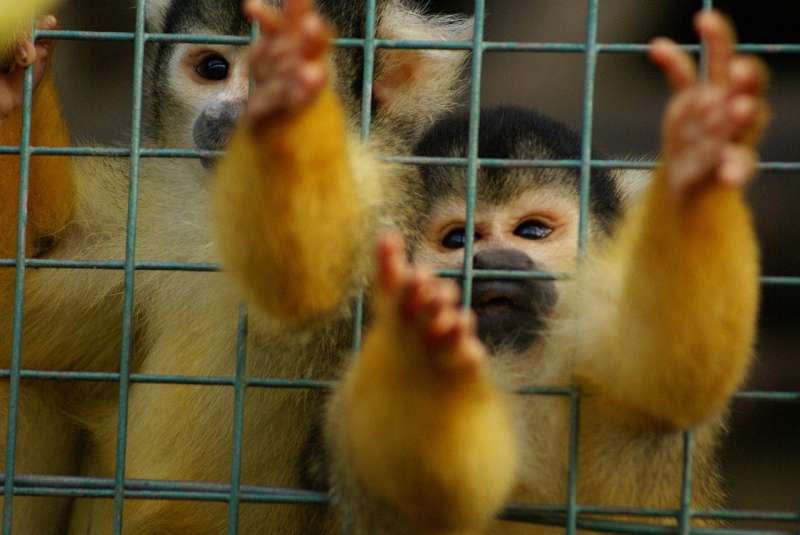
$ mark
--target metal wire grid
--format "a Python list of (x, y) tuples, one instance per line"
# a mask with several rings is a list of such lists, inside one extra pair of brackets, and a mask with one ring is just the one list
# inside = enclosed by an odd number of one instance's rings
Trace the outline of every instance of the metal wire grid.
[[(33, 31), (33, 37), (85, 41), (126, 41), (134, 43), (134, 72), (131, 147), (35, 147), (30, 144), (33, 77), (32, 68), (25, 73), (21, 140), (19, 146), (0, 146), (0, 154), (20, 155), (19, 211), (16, 254), (14, 259), (0, 259), (0, 268), (17, 267), (46, 269), (107, 269), (124, 271), (125, 283), (120, 369), (118, 373), (26, 370), (22, 368), (22, 339), (25, 269), (16, 269), (10, 369), (0, 370), (0, 379), (9, 379), (8, 424), (3, 481), (3, 535), (12, 535), (13, 496), (74, 496), (114, 499), (114, 535), (121, 535), (125, 499), (169, 499), (228, 502), (228, 534), (237, 535), (240, 503), (328, 504), (328, 496), (319, 492), (241, 485), (241, 462), (244, 394), (247, 388), (330, 389), (331, 382), (301, 379), (258, 379), (246, 377), (247, 311), (242, 306), (237, 334), (235, 377), (195, 377), (132, 374), (129, 367), (133, 326), (134, 275), (136, 271), (217, 271), (217, 265), (137, 261), (135, 251), (140, 158), (199, 158), (217, 155), (210, 151), (141, 147), (142, 89), (144, 50), (147, 42), (170, 42), (248, 45), (256, 35), (256, 28), (250, 37), (151, 33), (145, 31), (145, 0), (137, 0), (135, 32)], [(567, 274), (472, 269), (472, 254), (477, 172), (482, 167), (524, 167), (571, 168), (580, 169), (581, 213), (578, 248), (581, 255), (586, 251), (588, 236), (587, 215), (591, 168), (652, 168), (656, 163), (591, 159), (594, 83), (599, 53), (645, 53), (648, 44), (597, 43), (598, 0), (589, 0), (585, 43), (556, 43), (490, 42), (484, 40), (485, 0), (475, 0), (475, 33), (472, 41), (379, 40), (375, 34), (375, 0), (366, 0), (366, 30), (364, 38), (338, 38), (336, 45), (364, 50), (364, 75), (361, 137), (369, 137), (372, 87), (376, 48), (468, 50), (471, 54), (469, 149), (466, 158), (388, 158), (399, 163), (467, 167), (467, 240), (463, 270), (444, 270), (441, 275), (464, 278), (464, 305), (469, 307), (473, 278), (562, 278)], [(496, 51), (579, 53), (586, 55), (581, 158), (577, 160), (503, 160), (479, 158), (478, 147), (483, 54)], [(130, 158), (130, 186), (125, 259), (117, 261), (83, 261), (31, 259), (24, 256), (30, 160), (35, 155), (105, 156)], [(233, 390), (234, 418), (230, 484), (219, 484), (125, 479), (125, 457), (129, 387), (134, 383), (232, 386)], [(114, 478), (15, 476), (17, 412), (21, 379), (117, 382), (120, 390), (116, 469)], [(553, 506), (511, 505), (501, 515), (506, 520), (564, 527), (569, 535), (580, 529), (620, 533), (762, 533), (755, 531), (690, 527), (692, 519), (800, 522), (800, 511), (695, 510), (691, 508), (691, 432), (684, 433), (684, 458), (680, 508), (676, 509), (605, 507), (577, 504), (577, 465), (580, 394), (576, 388), (529, 387), (518, 390), (521, 395), (563, 396), (570, 399), (572, 417), (566, 504)], [(743, 391), (736, 394), (737, 399), (789, 402), (800, 402), (800, 392)], [(739, 44), (740, 51), (769, 54), (800, 53), (800, 44)], [(799, 171), (800, 162), (761, 162), (761, 170)], [(800, 286), (800, 277), (766, 277), (762, 277), (762, 285)], [(360, 348), (363, 304), (360, 299), (356, 307), (354, 346)], [(649, 525), (643, 519), (676, 518), (677, 527)], [(626, 521), (599, 519), (598, 514), (630, 518)], [(685, 50), (702, 53), (701, 45), (684, 45)], [(701, 0), (703, 9), (711, 9), (713, 0)]]

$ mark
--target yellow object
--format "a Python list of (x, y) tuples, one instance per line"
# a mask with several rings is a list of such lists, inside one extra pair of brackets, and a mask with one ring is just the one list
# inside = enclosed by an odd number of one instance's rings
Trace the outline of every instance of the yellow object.
[[(356, 183), (352, 176), (348, 151), (343, 110), (332, 88), (327, 86), (315, 103), (303, 110), (274, 120), (255, 136), (246, 128), (240, 128), (218, 170), (216, 194), (218, 243), (227, 266), (238, 276), (250, 301), (277, 318), (285, 320), (302, 320), (329, 312), (341, 303), (346, 289), (342, 283), (350, 279), (350, 269), (361, 252), (347, 230), (360, 228), (361, 214)], [(319, 226), (338, 230), (323, 233), (324, 239), (320, 239)]]
[[(35, 255), (37, 244), (43, 238), (54, 237), (65, 227), (71, 218), (74, 200), (74, 185), (70, 158), (61, 156), (36, 156), (31, 159), (28, 194), (28, 225), (26, 235), (26, 255)], [(69, 134), (63, 118), (52, 75), (48, 73), (41, 82), (34, 98), (32, 117), (31, 146), (70, 146)], [(0, 160), (0, 238), (0, 257), (7, 258), (15, 256), (16, 252), (17, 205), (19, 192), (19, 155), (1, 155)], [(20, 144), (21, 112), (18, 110), (6, 119), (0, 132), (0, 144), (13, 146)], [(0, 280), (13, 276), (13, 270), (3, 270), (0, 274)]]
[(13, 42), (17, 37), (21, 28), (25, 28), (34, 17), (43, 13), (57, 4), (57, 0), (26, 0), (22, 1), (14, 0), (0, 0), (0, 34), (0, 46), (6, 47)]

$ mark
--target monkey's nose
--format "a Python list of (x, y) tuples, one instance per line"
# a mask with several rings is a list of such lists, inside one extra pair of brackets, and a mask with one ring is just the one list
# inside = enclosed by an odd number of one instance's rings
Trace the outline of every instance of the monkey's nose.
[(534, 269), (534, 261), (526, 254), (516, 249), (491, 249), (479, 253), (475, 255), (473, 264), (475, 269), (526, 271)]

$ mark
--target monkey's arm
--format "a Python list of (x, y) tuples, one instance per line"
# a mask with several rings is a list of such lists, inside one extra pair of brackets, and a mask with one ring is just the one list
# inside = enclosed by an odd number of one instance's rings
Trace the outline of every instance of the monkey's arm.
[(340, 302), (346, 289), (357, 248), (353, 237), (360, 235), (361, 211), (351, 171), (341, 105), (330, 87), (326, 86), (317, 100), (308, 107), (271, 120), (257, 134), (248, 128), (241, 128), (233, 140), (228, 154), (217, 175), (217, 209), (219, 242), (224, 262), (245, 286), (248, 298), (274, 316), (281, 319), (300, 319), (328, 311)]
[(711, 82), (697, 86), (686, 66), (690, 61), (670, 43), (658, 43), (654, 52), (680, 90), (667, 111), (665, 122), (665, 156), (643, 200), (629, 215), (607, 257), (599, 262), (598, 278), (587, 283), (617, 287), (609, 319), (592, 315), (592, 302), (586, 302), (588, 327), (577, 376), (589, 393), (596, 395), (597, 406), (608, 408), (608, 415), (640, 425), (685, 429), (721, 411), (746, 375), (752, 355), (759, 295), (759, 255), (750, 214), (739, 187), (755, 173), (754, 143), (763, 122), (764, 106), (760, 98), (764, 75), (759, 65), (751, 58), (732, 58), (732, 31), (718, 14), (707, 14), (698, 19), (699, 31), (710, 44)]
[[(223, 261), (245, 288), (247, 297), (274, 317), (287, 320), (305, 319), (329, 311), (342, 301), (350, 283), (359, 243), (354, 237), (362, 235), (362, 211), (352, 171), (343, 108), (327, 77), (327, 67), (330, 32), (315, 13), (304, 14), (309, 20), (280, 19), (266, 7), (257, 2), (249, 5), (250, 14), (261, 22), (266, 35), (253, 51), (253, 69), (257, 82), (246, 115), (217, 174), (216, 204), (218, 239)], [(301, 23), (319, 26), (302, 50), (315, 49), (311, 57), (299, 57), (301, 47), (282, 46), (295, 39)]]
[[(657, 174), (642, 206), (629, 217), (613, 253), (623, 255), (615, 269), (621, 269), (624, 279), (616, 313), (603, 331), (590, 330), (586, 341), (594, 346), (577, 375), (589, 391), (610, 404), (608, 408), (625, 419), (685, 428), (721, 410), (743, 379), (751, 359), (758, 299), (758, 253), (749, 212), (743, 201), (741, 192), (720, 184), (708, 186), (685, 206), (676, 206), (662, 169)], [(589, 283), (602, 284), (604, 278), (600, 277)]]
[[(74, 182), (70, 160), (66, 157), (46, 156), (34, 156), (30, 161), (28, 212), (28, 224), (26, 236), (26, 254), (31, 255), (38, 253), (37, 244), (43, 237), (55, 237), (66, 226), (72, 215), (74, 199)], [(63, 117), (52, 74), (47, 68), (48, 57), (38, 57), (35, 67), (38, 86), (33, 96), (32, 123), (30, 142), (32, 146), (69, 146), (70, 142), (68, 130)], [(20, 168), (20, 158), (17, 154), (0, 156), (0, 257), (14, 257), (16, 250), (16, 238)], [(5, 117), (0, 124), (0, 145), (19, 145), (21, 140), (22, 114), (19, 108), (22, 96), (22, 70), (17, 67), (17, 71), (5, 76), (0, 86), (4, 98), (2, 105)], [(50, 53), (50, 44), (38, 42), (35, 47), (38, 54)], [(42, 28), (55, 27), (55, 18), (46, 18), (42, 23)], [(33, 46), (29, 44), (28, 54), (33, 50)]]
[(384, 238), (379, 245), (376, 320), (365, 338), (363, 351), (353, 362), (337, 392), (328, 414), (327, 436), (333, 459), (333, 486), (344, 514), (349, 512), (356, 534), (413, 535), (451, 534), (474, 535), (480, 534), (506, 499), (516, 474), (516, 443), (509, 402), (489, 375), (487, 354), (476, 336), (473, 315), (460, 309), (459, 292), (453, 282), (436, 278), (429, 272), (407, 265), (401, 238)]

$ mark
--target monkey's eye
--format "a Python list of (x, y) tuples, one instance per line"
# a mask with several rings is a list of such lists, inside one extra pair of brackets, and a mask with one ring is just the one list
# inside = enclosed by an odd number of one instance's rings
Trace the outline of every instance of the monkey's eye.
[(552, 233), (553, 229), (540, 221), (532, 220), (528, 220), (518, 225), (514, 232), (515, 235), (528, 240), (541, 240), (547, 238)]
[[(465, 247), (466, 243), (466, 230), (462, 227), (456, 228), (449, 231), (442, 240), (442, 245), (448, 249), (461, 249)], [(473, 239), (476, 241), (480, 239), (480, 235), (476, 232)]]
[(216, 54), (212, 54), (205, 57), (195, 66), (195, 70), (199, 76), (207, 80), (216, 81), (220, 81), (226, 79), (228, 76), (230, 66), (228, 62), (223, 56)]

